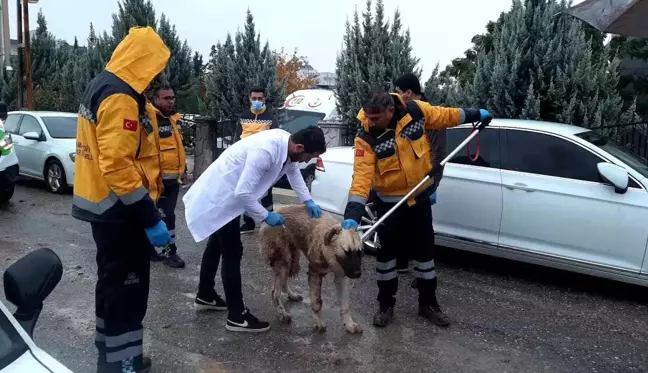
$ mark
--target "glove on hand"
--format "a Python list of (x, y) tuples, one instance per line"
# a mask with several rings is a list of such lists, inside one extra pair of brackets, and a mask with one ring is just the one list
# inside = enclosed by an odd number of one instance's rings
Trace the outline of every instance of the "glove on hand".
[(490, 113), (486, 110), (484, 109), (480, 109), (480, 121), (484, 121), (486, 118), (491, 117)]
[(341, 223), (341, 227), (345, 230), (356, 229), (358, 228), (358, 224), (355, 220), (351, 219), (346, 219)]
[(430, 197), (431, 205), (435, 205), (437, 201), (437, 194), (435, 191)]
[(285, 221), (283, 216), (277, 213), (273, 212), (269, 212), (268, 216), (266, 217), (265, 222), (269, 225), (273, 227), (281, 226), (285, 224)]
[(305, 206), (306, 206), (308, 213), (310, 219), (315, 218), (319, 219), (321, 216), (322, 211), (320, 207), (315, 203), (311, 200), (309, 200), (305, 202)]
[(149, 228), (145, 228), (145, 232), (151, 244), (156, 247), (166, 246), (170, 241), (170, 234), (165, 223), (161, 220), (153, 226)]

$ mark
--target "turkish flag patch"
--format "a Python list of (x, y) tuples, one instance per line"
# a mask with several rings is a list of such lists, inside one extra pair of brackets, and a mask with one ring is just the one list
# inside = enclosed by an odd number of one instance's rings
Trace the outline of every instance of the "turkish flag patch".
[(356, 149), (355, 154), (356, 157), (364, 157), (364, 149)]
[(129, 131), (135, 132), (137, 130), (138, 126), (138, 122), (139, 121), (135, 120), (124, 119), (123, 124), (123, 129)]

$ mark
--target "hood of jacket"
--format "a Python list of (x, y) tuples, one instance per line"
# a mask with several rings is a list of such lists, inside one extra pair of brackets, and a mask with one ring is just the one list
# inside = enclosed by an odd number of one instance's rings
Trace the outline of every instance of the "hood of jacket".
[(121, 41), (113, 53), (109, 62), (106, 67), (106, 70), (116, 75), (136, 91), (141, 94), (149, 85), (156, 76), (163, 71), (167, 64), (170, 57), (170, 52), (159, 35), (150, 27), (134, 27), (129, 30), (128, 35)]

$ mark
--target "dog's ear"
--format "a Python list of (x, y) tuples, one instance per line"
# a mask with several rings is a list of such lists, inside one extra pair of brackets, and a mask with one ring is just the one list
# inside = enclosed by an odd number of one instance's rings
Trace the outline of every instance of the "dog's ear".
[(342, 227), (338, 225), (336, 225), (327, 232), (325, 236), (324, 241), (326, 246), (330, 246), (332, 242), (335, 237), (336, 236), (342, 232)]

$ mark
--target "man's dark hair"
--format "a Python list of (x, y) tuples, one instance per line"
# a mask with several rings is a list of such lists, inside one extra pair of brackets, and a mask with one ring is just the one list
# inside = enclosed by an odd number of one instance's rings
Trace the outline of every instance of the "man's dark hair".
[(321, 128), (317, 126), (310, 126), (293, 133), (290, 137), (291, 142), (295, 144), (300, 144), (304, 146), (304, 153), (324, 153), (326, 150), (326, 143), (325, 139), (324, 134)]
[(168, 84), (161, 84), (154, 87), (152, 92), (153, 96), (153, 97), (157, 97), (161, 91), (166, 90), (173, 90), (173, 88)]
[(265, 96), (265, 89), (263, 87), (257, 86), (255, 86), (251, 88), (249, 93), (252, 94), (253, 92), (260, 93), (264, 94)]
[(393, 97), (390, 93), (384, 92), (378, 92), (373, 95), (370, 99), (363, 104), (363, 110), (366, 112), (364, 113), (373, 114), (382, 112), (391, 107), (395, 106)]
[(421, 88), (420, 82), (417, 76), (412, 73), (409, 73), (402, 76), (395, 80), (394, 85), (402, 91), (404, 92), (410, 89), (413, 93), (418, 95), (422, 93)]

